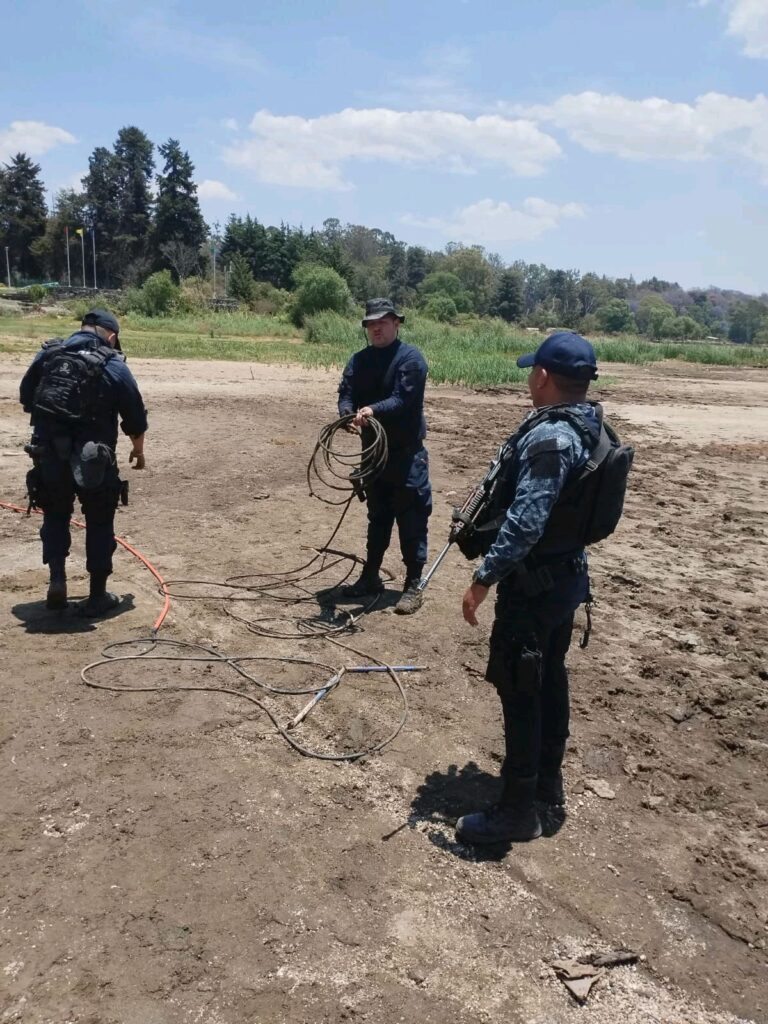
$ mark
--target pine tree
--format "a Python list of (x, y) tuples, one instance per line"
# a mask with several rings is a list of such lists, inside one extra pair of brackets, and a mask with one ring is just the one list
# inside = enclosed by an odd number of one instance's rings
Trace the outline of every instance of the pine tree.
[(42, 169), (23, 153), (19, 153), (0, 169), (0, 234), (4, 240), (3, 245), (8, 247), (9, 262), (13, 273), (25, 280), (42, 275), (42, 262), (32, 249), (33, 244), (44, 236), (47, 216), (44, 188), (39, 176)]
[(149, 237), (152, 221), (152, 198), (149, 185), (153, 174), (153, 145), (144, 132), (135, 127), (126, 127), (119, 131), (114, 151), (117, 168), (119, 221), (115, 238), (115, 243), (120, 255), (121, 275), (124, 280), (140, 280), (149, 268)]
[(427, 259), (427, 255), (424, 249), (420, 247), (409, 247), (407, 251), (407, 268), (406, 279), (408, 288), (415, 292), (428, 273)]
[[(205, 224), (200, 210), (196, 185), (193, 179), (194, 167), (188, 153), (182, 150), (177, 140), (169, 139), (167, 143), (158, 147), (158, 151), (165, 161), (162, 174), (157, 175), (158, 192), (156, 201), (153, 241), (157, 262), (179, 264), (179, 259), (169, 259), (169, 252), (175, 252), (176, 257), (183, 256), (184, 251), (181, 247), (186, 247), (196, 255), (206, 236)], [(175, 247), (171, 250), (164, 250), (169, 245)], [(178, 266), (173, 266), (178, 275)]]
[[(119, 283), (122, 276), (122, 269), (119, 249), (116, 242), (120, 220), (119, 197), (119, 168), (115, 155), (105, 147), (97, 147), (89, 159), (89, 171), (82, 181), (86, 198), (85, 211), (88, 225), (95, 229), (101, 281), (105, 286), (114, 286)], [(81, 227), (82, 223), (73, 226)]]
[(396, 245), (392, 249), (387, 268), (387, 276), (389, 288), (389, 296), (396, 307), (401, 307), (405, 305), (409, 297), (407, 265), (407, 257), (404, 245)]
[(235, 253), (232, 257), (229, 264), (230, 270), (228, 280), (228, 292), (231, 297), (247, 304), (253, 300), (255, 291), (255, 281), (247, 259), (241, 253)]
[(501, 275), (491, 305), (491, 313), (509, 322), (518, 321), (523, 314), (524, 304), (523, 282), (519, 272), (508, 268)]

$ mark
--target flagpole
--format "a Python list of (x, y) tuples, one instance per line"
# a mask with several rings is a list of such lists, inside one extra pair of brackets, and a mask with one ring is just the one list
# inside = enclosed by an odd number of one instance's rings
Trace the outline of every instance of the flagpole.
[(92, 246), (93, 268), (94, 291), (98, 290), (97, 289), (96, 262), (95, 232), (95, 227), (91, 226), (92, 240)]
[(68, 226), (65, 226), (66, 248), (67, 270), (68, 287), (72, 288), (71, 287), (71, 273), (70, 260), (69, 237), (69, 231)]
[(84, 232), (81, 228), (80, 234), (81, 242), (82, 268), (82, 274), (83, 286), (84, 290), (87, 286), (86, 284), (85, 269), (84, 240)]

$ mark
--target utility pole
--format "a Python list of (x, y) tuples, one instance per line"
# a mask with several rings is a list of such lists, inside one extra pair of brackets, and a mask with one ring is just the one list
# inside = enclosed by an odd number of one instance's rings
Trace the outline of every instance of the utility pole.
[(83, 286), (84, 290), (87, 286), (86, 284), (85, 267), (84, 242), (84, 230), (81, 230), (80, 234), (81, 242), (82, 268), (82, 276)]
[(213, 294), (214, 299), (217, 297), (216, 292), (216, 241), (215, 237), (212, 241), (212, 272)]
[(11, 277), (10, 273), (9, 252), (9, 247), (5, 246), (6, 267), (7, 275), (7, 283), (9, 288), (11, 288)]
[(70, 259), (69, 236), (69, 231), (68, 226), (65, 226), (66, 248), (67, 272), (67, 284), (71, 289), (71, 272)]
[(95, 232), (95, 227), (91, 226), (92, 242), (93, 271), (94, 291), (98, 290), (97, 289), (96, 262)]

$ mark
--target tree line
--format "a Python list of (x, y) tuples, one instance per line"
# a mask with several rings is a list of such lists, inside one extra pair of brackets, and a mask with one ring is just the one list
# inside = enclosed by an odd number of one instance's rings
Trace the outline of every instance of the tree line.
[[(354, 301), (386, 294), (402, 307), (419, 307), (425, 315), (439, 321), (456, 322), (469, 316), (494, 316), (531, 326), (556, 326), (613, 333), (637, 331), (653, 338), (726, 337), (738, 343), (768, 342), (768, 294), (757, 297), (718, 288), (690, 289), (654, 277), (640, 282), (519, 261), (508, 263), (482, 247), (451, 243), (439, 252), (406, 244), (387, 231), (326, 219), (320, 229), (262, 224), (254, 215), (231, 215), (223, 227), (206, 225), (200, 210), (192, 160), (175, 138), (156, 147), (142, 130), (132, 126), (120, 130), (112, 148), (96, 147), (80, 189), (60, 189), (48, 210), (40, 167), (22, 152), (0, 167), (0, 237), (8, 250), (11, 275), (17, 281), (67, 281), (65, 236), (69, 230), (72, 281), (80, 284), (83, 250), (73, 232), (84, 229), (83, 245), (95, 243), (99, 287), (123, 289), (138, 286), (154, 273), (167, 271), (175, 281), (211, 279), (218, 261), (219, 291), (247, 304), (263, 301), (271, 290), (283, 294), (307, 284), (306, 265), (326, 268), (326, 287), (338, 295), (346, 293), (333, 282), (340, 279)], [(94, 283), (89, 248), (84, 284)]]

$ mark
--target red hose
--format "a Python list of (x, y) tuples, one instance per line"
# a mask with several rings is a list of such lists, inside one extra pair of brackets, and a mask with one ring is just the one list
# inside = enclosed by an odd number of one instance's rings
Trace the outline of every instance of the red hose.
[[(163, 623), (170, 609), (170, 596), (167, 591), (165, 581), (158, 571), (149, 560), (123, 538), (115, 536), (115, 541), (141, 562), (152, 574), (160, 585), (160, 592), (164, 595), (165, 601), (162, 609), (154, 623), (152, 629), (156, 633)], [(26, 514), (28, 509), (0, 501), (0, 507), (16, 512)], [(81, 529), (85, 529), (85, 524), (73, 518), (70, 523)], [(37, 514), (43, 514), (39, 509), (31, 509)]]

